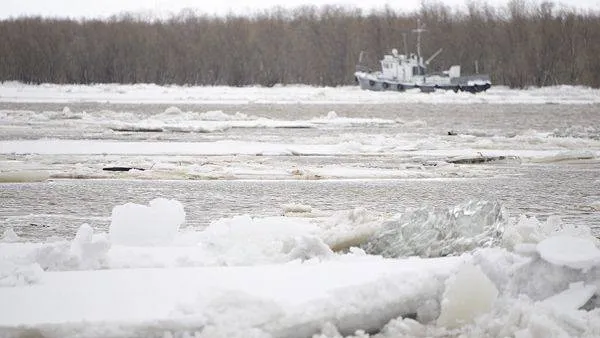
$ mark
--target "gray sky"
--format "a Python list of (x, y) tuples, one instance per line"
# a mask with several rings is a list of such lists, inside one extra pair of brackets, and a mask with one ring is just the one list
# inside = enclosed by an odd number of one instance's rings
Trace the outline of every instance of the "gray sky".
[[(349, 5), (367, 10), (374, 8), (381, 8), (387, 4), (394, 9), (402, 11), (412, 11), (420, 6), (422, 0), (389, 0), (385, 1), (373, 0), (269, 0), (94, 0), (90, 1), (82, 0), (1, 0), (0, 11), (0, 19), (25, 15), (40, 15), (45, 17), (96, 18), (103, 18), (123, 12), (132, 12), (156, 15), (166, 17), (172, 13), (176, 13), (185, 8), (190, 8), (207, 14), (224, 14), (231, 12), (238, 14), (248, 13), (271, 8), (278, 5), (287, 8), (310, 4), (318, 6), (328, 4)], [(578, 8), (600, 10), (600, 0), (557, 0), (556, 3)], [(453, 8), (463, 7), (467, 0), (445, 0), (441, 2)], [(497, 6), (504, 6), (509, 0), (487, 0), (487, 3)], [(527, 0), (530, 1), (539, 2), (542, 0)]]

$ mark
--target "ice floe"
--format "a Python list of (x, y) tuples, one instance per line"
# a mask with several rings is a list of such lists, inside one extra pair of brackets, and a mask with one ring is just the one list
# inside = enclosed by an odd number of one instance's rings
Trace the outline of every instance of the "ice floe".
[[(445, 211), (434, 209), (413, 211), (408, 227), (435, 225), (439, 228), (453, 228), (458, 237), (444, 236), (447, 241), (470, 244), (455, 246), (455, 251), (422, 251), (396, 252), (393, 259), (367, 253), (351, 243), (353, 238), (359, 238), (358, 242), (377, 240), (375, 234), (388, 226), (385, 219), (361, 209), (325, 214), (305, 204), (283, 205), (288, 216), (268, 217), (239, 216), (217, 220), (204, 230), (181, 229), (185, 214), (182, 204), (174, 200), (156, 199), (146, 205), (125, 204), (114, 207), (110, 232), (94, 234), (89, 224), (82, 224), (74, 239), (42, 242), (15, 242), (10, 230), (0, 245), (0, 298), (4, 301), (0, 309), (0, 332), (9, 338), (34, 331), (48, 337), (124, 337), (133, 335), (303, 337), (315, 334), (319, 337), (359, 336), (390, 337), (502, 336), (533, 337), (538, 336), (593, 336), (600, 333), (600, 304), (595, 300), (600, 274), (596, 243), (586, 228), (564, 224), (556, 218), (541, 222), (531, 218), (507, 219), (500, 205), (482, 201), (462, 204)], [(532, 250), (512, 250), (524, 245), (534, 245)], [(397, 242), (411, 240), (396, 234)], [(335, 245), (344, 247), (335, 252), (330, 249)], [(396, 225), (401, 216), (391, 216)]]

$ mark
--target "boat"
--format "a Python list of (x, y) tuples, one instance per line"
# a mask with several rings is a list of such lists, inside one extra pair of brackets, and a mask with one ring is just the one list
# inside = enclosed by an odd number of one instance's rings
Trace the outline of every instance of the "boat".
[(381, 66), (381, 71), (370, 71), (364, 64), (364, 51), (360, 54), (355, 73), (355, 79), (362, 89), (377, 91), (403, 91), (413, 88), (417, 88), (424, 92), (432, 92), (438, 89), (451, 90), (455, 92), (464, 91), (472, 93), (484, 92), (491, 87), (490, 75), (484, 74), (479, 74), (475, 63), (476, 74), (464, 76), (461, 75), (461, 65), (453, 65), (447, 70), (437, 74), (427, 74), (427, 65), (442, 52), (441, 48), (425, 61), (421, 54), (421, 33), (425, 31), (417, 22), (417, 28), (412, 31), (417, 33), (417, 54), (399, 54), (397, 49), (392, 49), (391, 54), (385, 55), (380, 62)]

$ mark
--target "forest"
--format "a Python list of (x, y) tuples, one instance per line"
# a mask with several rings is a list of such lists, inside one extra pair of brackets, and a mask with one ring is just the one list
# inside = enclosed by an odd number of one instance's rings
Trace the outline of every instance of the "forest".
[(368, 66), (378, 70), (378, 60), (394, 47), (401, 52), (415, 52), (416, 35), (413, 31), (419, 20), (426, 30), (422, 37), (422, 52), (425, 58), (442, 48), (442, 53), (431, 63), (429, 71), (439, 71), (457, 63), (462, 66), (463, 74), (474, 73), (476, 63), (479, 73), (489, 73), (494, 84), (519, 88), (565, 84), (600, 87), (600, 13), (561, 7), (550, 2), (534, 4), (520, 0), (514, 0), (504, 7), (495, 7), (484, 3), (468, 2), (466, 10), (456, 10), (439, 3), (424, 3), (418, 11), (401, 13), (388, 7), (368, 12), (359, 9), (340, 6), (304, 6), (293, 9), (277, 8), (249, 15), (208, 16), (187, 9), (167, 19), (149, 19), (129, 14), (118, 15), (105, 20), (28, 17), (13, 18), (0, 21), (0, 81), (20, 81), (26, 83), (62, 83), (81, 84), (104, 83), (146, 83), (187, 85), (270, 86), (277, 84), (303, 84), (321, 86), (353, 85), (355, 68), (361, 51), (366, 51)]

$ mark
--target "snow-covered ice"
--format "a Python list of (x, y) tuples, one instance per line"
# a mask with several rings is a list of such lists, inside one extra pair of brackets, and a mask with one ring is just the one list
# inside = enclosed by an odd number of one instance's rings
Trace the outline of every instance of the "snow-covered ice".
[[(125, 204), (114, 206), (109, 233), (96, 233), (84, 223), (72, 240), (36, 243), (24, 242), (8, 233), (0, 244), (0, 254), (3, 258), (0, 268), (0, 332), (9, 338), (36, 331), (47, 337), (111, 337), (181, 335), (224, 336), (304, 337), (318, 334), (335, 336), (382, 331), (379, 336), (442, 336), (459, 334), (497, 336), (499, 328), (490, 316), (505, 316), (516, 307), (526, 319), (543, 309), (544, 321), (553, 324), (543, 331), (550, 334), (596, 335), (600, 327), (596, 304), (580, 311), (596, 291), (600, 274), (599, 264), (576, 250), (563, 250), (559, 261), (547, 258), (548, 246), (573, 248), (573, 238), (563, 236), (564, 228), (556, 219), (548, 222), (502, 221), (508, 234), (519, 233), (522, 227), (541, 235), (538, 246), (539, 256), (523, 255), (503, 247), (499, 240), (490, 248), (466, 248), (452, 256), (431, 258), (402, 256), (389, 258), (369, 254), (356, 247), (334, 253), (326, 242), (336, 243), (330, 238), (333, 227), (339, 233), (355, 234), (367, 241), (372, 239), (360, 229), (383, 227), (387, 220), (374, 218), (359, 210), (344, 214), (304, 216), (315, 211), (307, 205), (285, 206), (286, 210), (300, 211), (292, 216), (255, 218), (245, 215), (217, 220), (205, 230), (196, 231), (179, 229), (185, 215), (182, 203), (159, 198), (146, 205)], [(498, 217), (498, 211), (486, 203), (456, 205), (453, 211), (459, 222), (449, 222), (446, 226), (460, 228), (463, 236), (491, 235), (477, 223), (482, 219)], [(511, 321), (501, 331), (508, 335), (533, 336), (538, 332), (533, 319)], [(596, 242), (578, 236), (580, 246), (592, 252)], [(352, 227), (340, 228), (341, 219), (354, 219)], [(585, 267), (586, 271), (574, 270), (568, 266)]]
[(134, 103), (166, 103), (173, 104), (182, 103), (223, 104), (262, 104), (266, 103), (283, 104), (314, 103), (344, 103), (349, 104), (366, 103), (373, 104), (409, 102), (459, 103), (528, 104), (587, 104), (600, 102), (600, 90), (573, 86), (558, 86), (538, 88), (530, 88), (526, 90), (514, 90), (501, 86), (494, 86), (486, 92), (475, 95), (468, 93), (454, 93), (450, 91), (439, 91), (425, 95), (418, 91), (408, 91), (401, 95), (397, 93), (364, 91), (357, 86), (337, 87), (317, 87), (300, 85), (276, 86), (272, 88), (262, 87), (186, 86), (160, 86), (152, 84), (123, 85), (117, 84), (77, 85), (62, 85), (52, 84), (30, 85), (14, 82), (6, 82), (0, 85), (0, 102), (56, 102), (63, 103), (72, 101), (87, 102)]
[[(494, 176), (494, 172), (490, 166), (467, 167), (452, 163), (457, 157), (478, 160), (484, 156), (501, 159), (490, 163), (526, 164), (531, 163), (597, 163), (600, 159), (600, 141), (592, 139), (588, 140), (547, 138), (542, 136), (525, 147), (521, 140), (507, 139), (496, 140), (493, 145), (474, 144), (470, 141), (453, 139), (456, 143), (449, 146), (447, 140), (430, 141), (407, 139), (401, 135), (373, 137), (364, 137), (353, 135), (352, 139), (342, 136), (332, 138), (323, 136), (297, 141), (257, 141), (226, 139), (191, 141), (179, 141), (83, 140), (48, 139), (30, 140), (0, 140), (0, 163), (3, 169), (0, 173), (0, 182), (26, 182), (41, 181), (51, 178), (113, 178), (117, 177), (159, 179), (290, 179), (408, 178), (471, 177)], [(295, 160), (295, 156), (328, 158), (333, 156), (350, 159), (364, 156), (368, 160), (374, 156), (394, 161), (393, 166), (371, 166), (367, 160), (349, 164), (336, 162), (317, 165), (303, 163), (301, 167)], [(122, 166), (146, 169), (120, 173), (101, 171), (102, 167)]]
[[(593, 120), (600, 100), (600, 90), (569, 86), (515, 90), (495, 86), (483, 94), (440, 92), (428, 94), (360, 91), (357, 87), (322, 88), (303, 86), (247, 87), (243, 88), (100, 84), (87, 86), (71, 85), (0, 83), (0, 180), (6, 224), (0, 224), (0, 337), (355, 337), (600, 337), (600, 252), (597, 231), (572, 214), (594, 215), (599, 209), (595, 175), (600, 158), (600, 126)], [(418, 192), (401, 200), (436, 198), (430, 205), (402, 206), (398, 196), (385, 196), (386, 211), (372, 210), (360, 202), (386, 194), (395, 181), (418, 181)], [(301, 193), (279, 192), (284, 198), (232, 193), (232, 189), (254, 188), (270, 179), (275, 190), (291, 183), (318, 190), (314, 202)], [(55, 197), (74, 187), (64, 182), (80, 182), (98, 189), (77, 196), (81, 205), (60, 215), (48, 210), (65, 201)], [(537, 168), (536, 189), (513, 197), (502, 184), (514, 186), (532, 172), (522, 168)], [(179, 200), (169, 196), (172, 191), (191, 187), (185, 180), (217, 180), (210, 197), (202, 184)], [(455, 190), (463, 187), (493, 189), (483, 194), (498, 200), (458, 200)], [(380, 180), (384, 186), (355, 185), (343, 195), (327, 195), (332, 183)], [(562, 178), (561, 173), (581, 175), (554, 200), (558, 184), (546, 185), (546, 177)], [(90, 203), (116, 184), (126, 200)], [(240, 213), (248, 204), (282, 209), (278, 213)], [(452, 180), (483, 181), (508, 176), (497, 185), (454, 185)], [(62, 221), (78, 222), (69, 236), (54, 236)], [(200, 211), (211, 221), (202, 227), (188, 223)], [(539, 193), (550, 199), (531, 206), (527, 194)], [(223, 200), (228, 212), (204, 211)], [(19, 203), (39, 199), (39, 206), (25, 211)], [(338, 209), (332, 198), (358, 200)], [(526, 204), (520, 211), (507, 210), (507, 203)], [(438, 182), (443, 189), (429, 191), (427, 180)], [(150, 188), (127, 192), (120, 189), (147, 187), (139, 182), (151, 182)], [(92, 178), (108, 178), (108, 184), (90, 184)], [(105, 228), (93, 226), (95, 220), (108, 221)], [(573, 206), (557, 203), (573, 198)]]
[[(562, 163), (598, 163), (600, 156), (600, 125), (585, 122), (566, 124), (559, 116), (543, 130), (523, 127), (520, 121), (504, 130), (499, 120), (477, 128), (456, 120), (452, 112), (438, 118), (436, 110), (444, 111), (448, 105), (462, 115), (460, 107), (469, 104), (474, 107), (523, 106), (549, 107), (548, 102), (568, 106), (592, 107), (600, 102), (600, 90), (565, 86), (519, 90), (496, 87), (482, 94), (444, 92), (428, 94), (360, 91), (357, 87), (322, 88), (306, 86), (246, 87), (242, 88), (104, 84), (84, 86), (46, 84), (38, 86), (4, 82), (0, 87), (0, 100), (8, 106), (0, 111), (0, 131), (8, 135), (0, 140), (0, 182), (31, 182), (59, 178), (225, 179), (308, 179), (421, 178), (494, 176), (494, 171), (487, 167), (457, 169), (453, 162), (459, 160), (498, 159), (494, 162), (533, 164)], [(306, 164), (301, 168), (289, 157), (363, 157), (376, 155), (395, 159), (393, 165), (367, 166), (359, 162), (351, 165), (337, 162), (321, 165)], [(286, 106), (321, 107), (310, 113), (291, 114), (269, 111), (272, 105)], [(43, 105), (65, 104), (60, 108), (29, 110), (19, 104), (28, 102)], [(143, 168), (124, 173), (104, 172), (98, 168), (113, 166)], [(429, 119), (415, 111), (423, 103), (435, 108)], [(373, 112), (351, 113), (355, 104), (371, 107)], [(140, 106), (167, 105), (159, 110), (131, 109), (133, 104)], [(231, 107), (253, 107), (250, 113), (235, 111)], [(529, 123), (526, 114), (512, 116)], [(335, 105), (339, 111), (331, 110), (328, 105)], [(536, 118), (532, 117), (535, 126), (539, 127)], [(384, 112), (373, 107), (386, 107)]]

